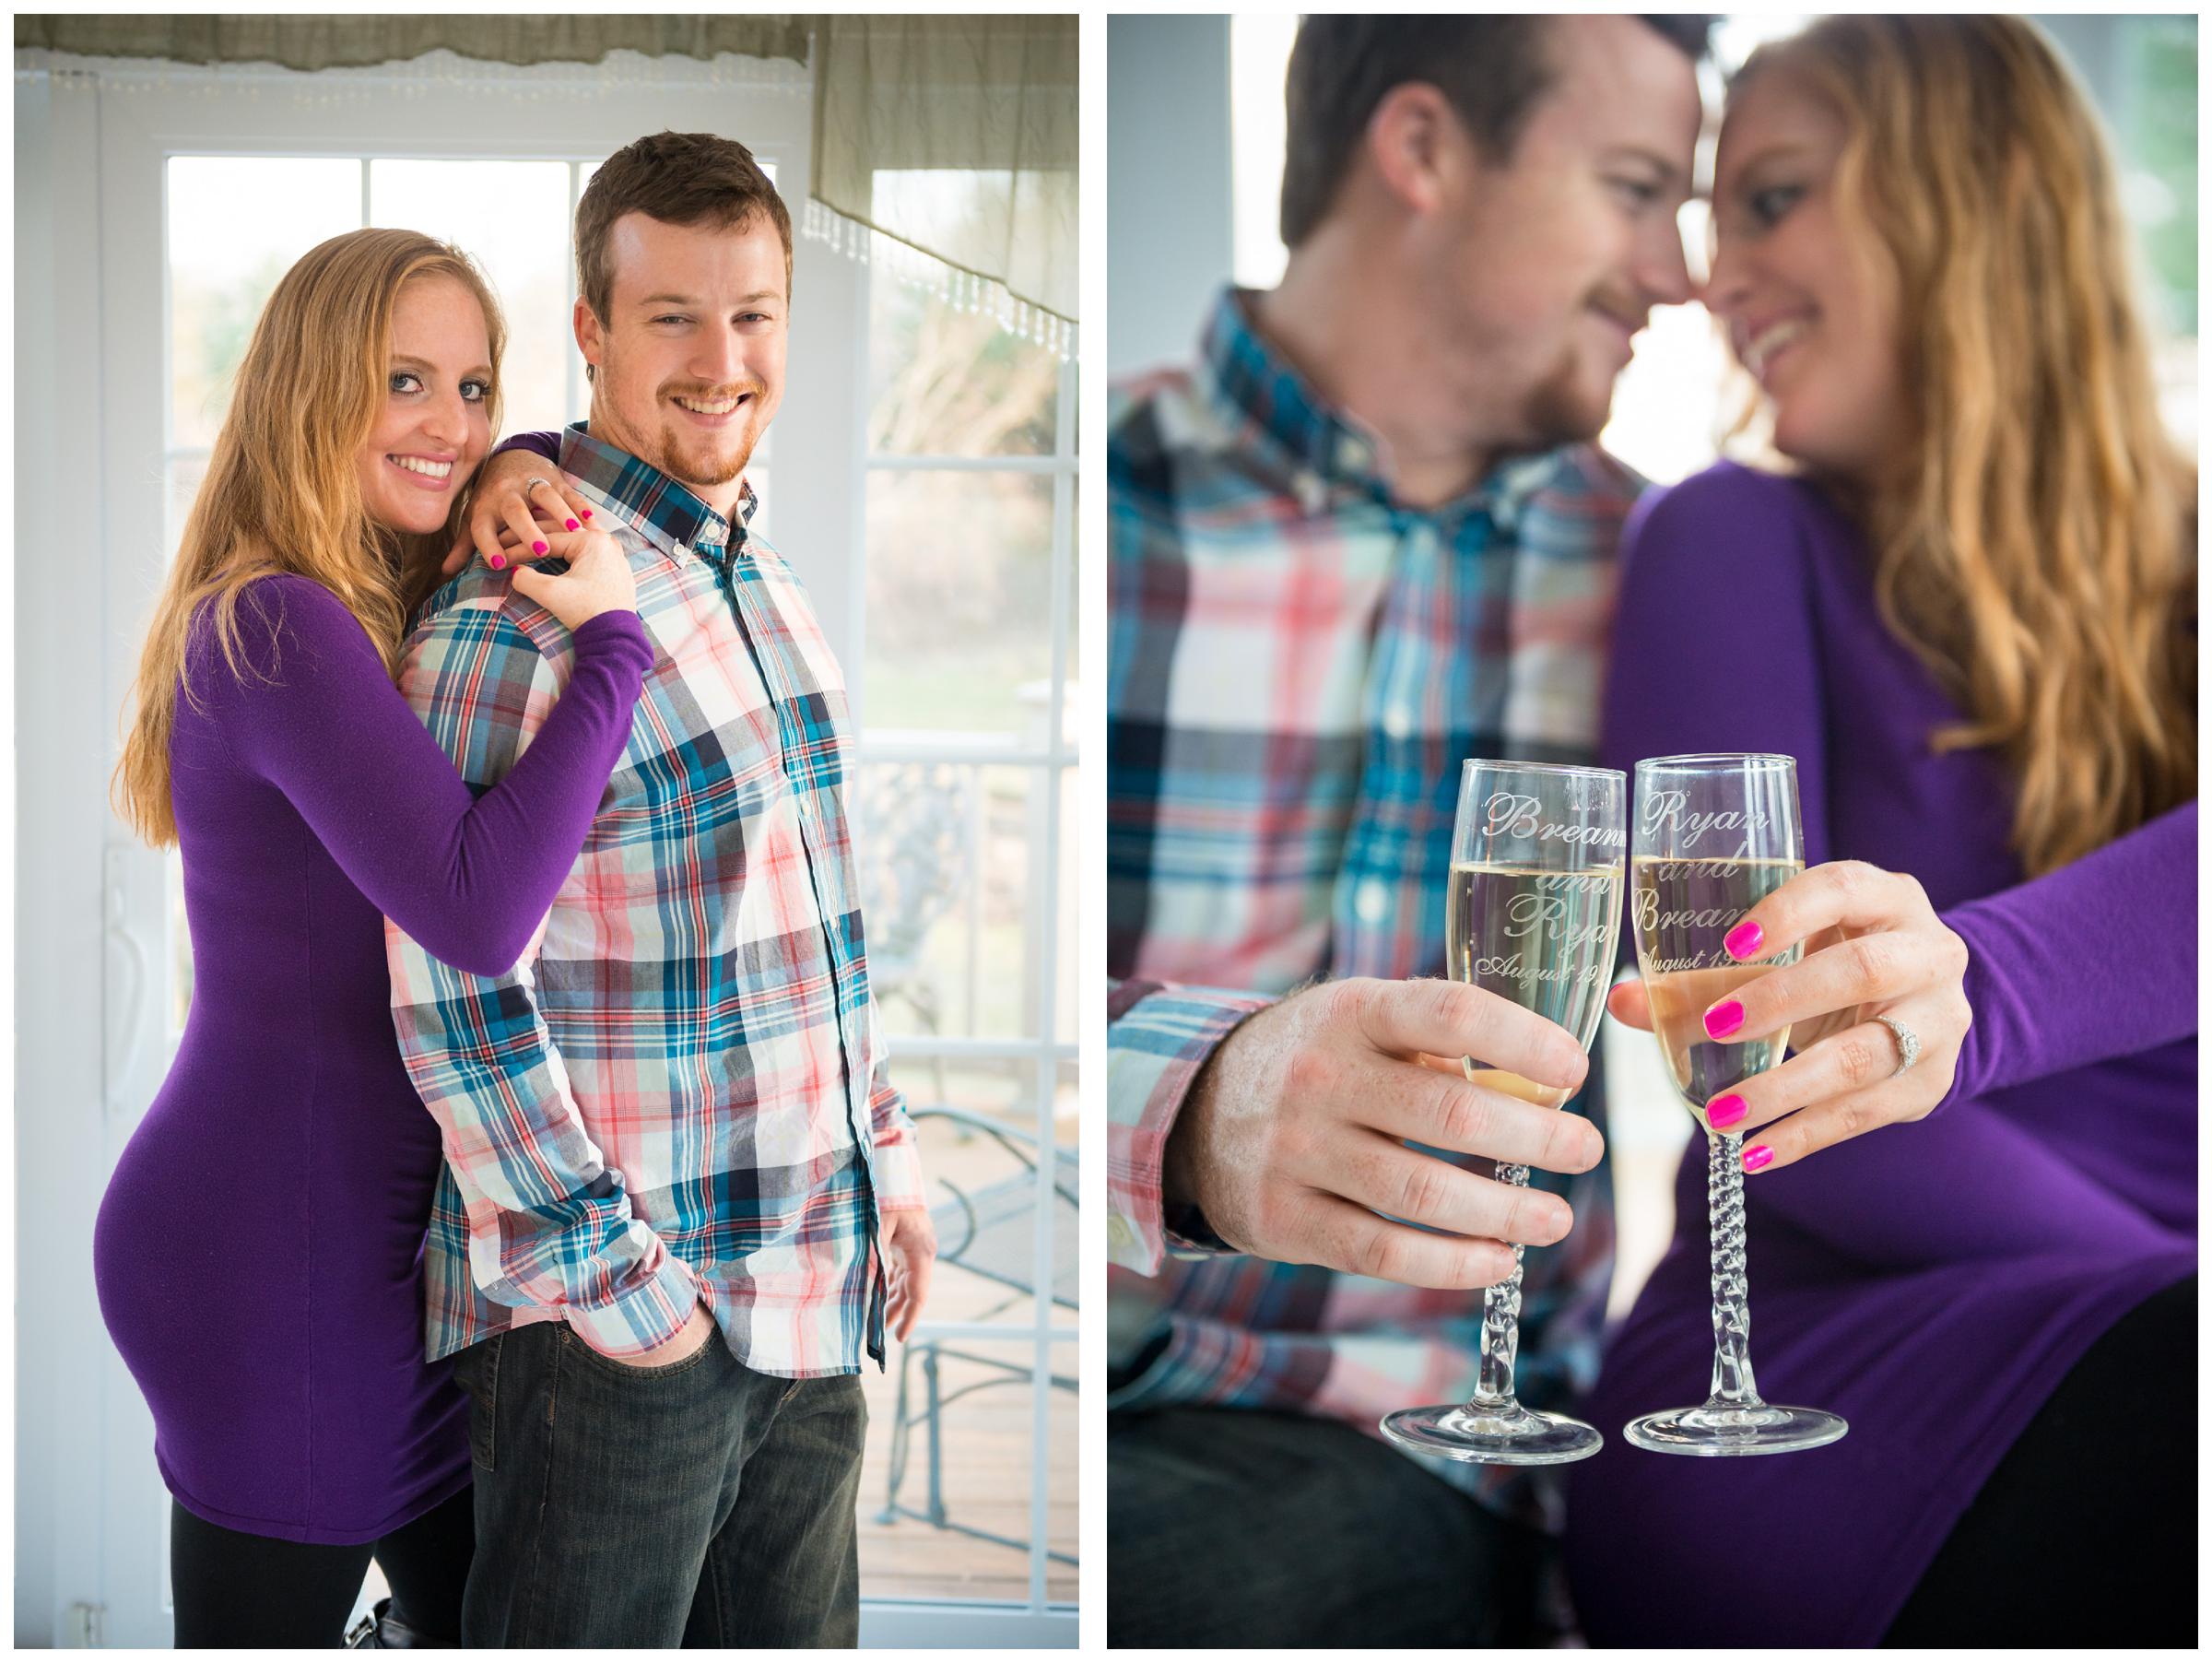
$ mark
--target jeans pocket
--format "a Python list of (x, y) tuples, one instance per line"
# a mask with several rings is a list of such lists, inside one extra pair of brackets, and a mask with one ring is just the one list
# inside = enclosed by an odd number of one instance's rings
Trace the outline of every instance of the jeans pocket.
[(499, 1367), (507, 1332), (501, 1331), (470, 1348), (470, 1362), (465, 1384), (471, 1398), (469, 1430), (472, 1463), (487, 1472), (496, 1472), (496, 1434)]

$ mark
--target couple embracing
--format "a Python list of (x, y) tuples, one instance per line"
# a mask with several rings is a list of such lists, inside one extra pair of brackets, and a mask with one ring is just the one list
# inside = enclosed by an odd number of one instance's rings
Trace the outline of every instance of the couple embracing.
[(593, 380), (589, 421), (511, 441), (468, 491), (497, 430), (504, 329), (497, 301), (465, 254), (408, 230), (361, 230), (320, 244), (283, 277), (263, 313), (147, 643), (118, 784), (134, 828), (182, 854), (197, 986), (178, 1058), (112, 1176), (95, 1236), (105, 1321), (150, 1405), (172, 1512), (177, 1645), (334, 1645), (373, 1555), (394, 1589), (368, 1645), (853, 1645), (857, 1624), (855, 1500), (866, 1417), (857, 1374), (917, 1319), (935, 1256), (911, 1121), (888, 1079), (869, 987), (843, 792), (846, 706), (841, 678), (791, 567), (755, 534), (746, 466), (782, 395), (792, 273), (789, 214), (745, 147), (719, 136), (661, 133), (601, 166), (578, 206), (576, 336)]

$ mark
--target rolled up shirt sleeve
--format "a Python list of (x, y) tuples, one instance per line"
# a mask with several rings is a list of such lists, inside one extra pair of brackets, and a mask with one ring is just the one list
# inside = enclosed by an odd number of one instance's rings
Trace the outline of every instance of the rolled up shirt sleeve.
[(1107, 1185), (1109, 1260), (1146, 1275), (1157, 1274), (1165, 1256), (1199, 1257), (1236, 1251), (1214, 1234), (1194, 1209), (1167, 1209), (1161, 1175), (1166, 1144), (1188, 1091), (1216, 1048), (1245, 1019), (1277, 1001), (1265, 995), (1133, 980), (1110, 983), (1108, 990), (1109, 1161)]

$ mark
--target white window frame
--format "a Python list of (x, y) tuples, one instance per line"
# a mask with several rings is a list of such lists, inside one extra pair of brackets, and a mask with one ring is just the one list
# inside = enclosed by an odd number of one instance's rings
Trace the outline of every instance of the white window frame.
[[(1018, 766), (1030, 770), (1033, 827), (1041, 822), (1041, 833), (1030, 848), (1029, 926), (1037, 930), (1034, 1031), (1012, 1038), (901, 1034), (890, 1042), (895, 1063), (947, 1060), (1026, 1060), (1033, 1064), (1037, 1149), (1032, 1315), (1030, 1321), (917, 1324), (915, 1339), (1029, 1339), (1033, 1415), (1028, 1611), (1035, 1617), (1076, 1608), (1047, 1601), (1049, 1468), (1047, 1457), (1052, 1346), (1080, 1341), (1078, 1327), (1056, 1325), (1053, 1307), (1054, 1105), (1061, 1066), (1079, 1057), (1077, 1035), (1058, 1033), (1059, 894), (1067, 839), (1061, 811), (1065, 783), (1074, 778), (1080, 749), (1067, 732), (1070, 626), (1074, 595), (1077, 478), (1077, 363), (1060, 363), (1055, 387), (1054, 449), (1050, 454), (986, 456), (871, 452), (865, 445), (865, 421), (855, 425), (862, 489), (854, 493), (849, 589), (858, 627), (853, 654), (844, 660), (859, 736), (858, 763), (948, 763), (979, 770), (986, 766)], [(864, 613), (870, 544), (865, 522), (868, 474), (931, 471), (1049, 477), (1053, 483), (1047, 624), (1051, 631), (1050, 686), (1041, 744), (996, 736), (905, 736), (867, 723)], [(867, 389), (872, 307), (867, 270), (888, 269), (880, 260), (866, 267), (855, 290), (852, 326), (860, 352), (863, 398)], [(981, 863), (971, 864), (971, 905), (981, 895)]]
[[(510, 75), (522, 93), (454, 91), (491, 147), (475, 153), (425, 129), (438, 81), (406, 70), (313, 77), (322, 102), (299, 104), (288, 76), (98, 60), (53, 77), (18, 72), (16, 117), (22, 194), (18, 196), (18, 573), (19, 683), (39, 717), (20, 733), (21, 871), (18, 1088), (19, 1170), (41, 1177), (18, 1186), (18, 1433), (17, 1639), (19, 1644), (166, 1645), (164, 1518), (146, 1504), (151, 1467), (151, 1418), (104, 1335), (91, 1278), (91, 1225), (101, 1188), (171, 1061), (165, 857), (140, 845), (106, 801), (124, 697), (169, 552), (164, 496), (169, 413), (164, 192), (170, 156), (210, 154), (577, 159), (580, 96), (601, 131), (724, 130), (741, 134), (800, 203), (810, 173), (809, 96), (786, 65), (756, 77), (602, 78), (579, 96), (580, 66), (555, 66), (532, 88), (528, 71)], [(855, 505), (864, 482), (855, 440), (865, 407), (865, 340), (848, 327), (867, 268), (804, 239), (794, 248), (794, 380), (777, 423), (782, 454), (808, 456), (808, 467), (775, 471), (777, 539), (806, 579), (828, 639), (848, 666), (860, 662)], [(1074, 1610), (1030, 1603), (862, 1601), (862, 1644), (1074, 1645)], [(1065, 601), (1055, 588), (1055, 665), (1062, 651)], [(1045, 1468), (1043, 1409), (1035, 1416), (1035, 1468)]]

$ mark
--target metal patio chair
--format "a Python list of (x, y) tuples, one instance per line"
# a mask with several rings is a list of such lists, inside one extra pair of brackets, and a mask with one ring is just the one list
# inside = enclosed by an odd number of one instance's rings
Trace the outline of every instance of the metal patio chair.
[[(956, 1343), (917, 1337), (902, 1351), (892, 1431), (887, 1500), (876, 1521), (888, 1524), (903, 1516), (1027, 1552), (1032, 1544), (959, 1522), (948, 1516), (943, 1491), (944, 1410), (949, 1404), (980, 1390), (1034, 1379), (1033, 1369), (959, 1349)], [(1038, 1194), (1036, 1137), (988, 1117), (955, 1107), (929, 1107), (912, 1112), (915, 1122), (939, 1118), (999, 1143), (1022, 1170), (971, 1194), (938, 1179), (950, 1197), (930, 1209), (939, 1237), (938, 1266), (956, 1266), (1008, 1289), (1007, 1296), (980, 1315), (986, 1319), (1033, 1297), (1034, 1211)], [(1055, 1145), (1050, 1152), (1054, 1206), (1053, 1306), (1072, 1311), (1077, 1308), (1077, 1151)], [(927, 1501), (920, 1509), (900, 1501), (916, 1428), (926, 1433)], [(946, 1392), (941, 1380), (941, 1362), (953, 1359), (989, 1371), (990, 1376)], [(1076, 1393), (1077, 1379), (1054, 1373), (1048, 1377), (1051, 1388)], [(923, 1380), (921, 1407), (910, 1408), (916, 1364)], [(1051, 1550), (1049, 1558), (1073, 1566), (1077, 1556)]]

